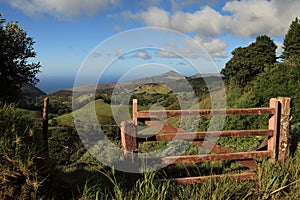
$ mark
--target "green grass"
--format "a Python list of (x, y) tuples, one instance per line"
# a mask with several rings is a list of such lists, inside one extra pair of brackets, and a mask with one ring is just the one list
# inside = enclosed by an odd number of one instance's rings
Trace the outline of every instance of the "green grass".
[[(20, 114), (28, 118), (35, 118), (37, 114), (36, 113), (38, 112), (34, 111), (25, 109), (21, 109), (19, 108), (17, 109), (20, 113)], [(42, 117), (41, 115), (40, 117)]]
[(138, 88), (135, 93), (138, 94), (145, 94), (149, 95), (154, 94), (168, 94), (170, 91), (170, 89), (162, 85), (151, 84), (147, 84), (145, 85), (144, 85)]
[[(101, 189), (93, 187), (85, 188), (83, 195), (86, 199), (95, 199), (95, 197), (100, 198), (100, 193), (102, 197), (101, 199), (179, 199), (211, 199), (215, 200), (224, 199), (253, 199), (257, 200), (270, 199), (300, 199), (300, 155), (299, 150), (294, 157), (289, 158), (286, 164), (272, 164), (265, 160), (260, 160), (256, 171), (259, 179), (250, 181), (244, 181), (227, 177), (219, 179), (210, 179), (193, 185), (177, 184), (168, 181), (160, 182), (156, 181), (158, 172), (145, 173), (131, 188), (127, 188), (124, 184), (124, 179), (118, 180), (113, 173), (106, 171), (106, 175), (112, 183), (115, 186), (105, 193)], [(206, 163), (206, 167), (211, 168)], [(197, 170), (201, 171), (201, 167)], [(184, 171), (188, 169), (180, 169)]]
[[(98, 119), (101, 124), (105, 124), (113, 122), (112, 121), (112, 109), (111, 105), (104, 102), (103, 100), (99, 99), (98, 101), (97, 99), (94, 103), (90, 103), (78, 110), (74, 111), (76, 115), (81, 115), (89, 118), (92, 116), (89, 114), (93, 113), (94, 110), (96, 110), (97, 119)], [(56, 119), (60, 125), (67, 126), (72, 126), (74, 125), (73, 116), (73, 112), (71, 113), (65, 114), (57, 117)]]
[(45, 179), (51, 169), (49, 160), (46, 159), (45, 142), (43, 139), (42, 134), (39, 130), (40, 127), (36, 127), (35, 121), (30, 116), (31, 112), (18, 109), (13, 105), (4, 104), (4, 105), (0, 107), (0, 179), (0, 199), (33, 199), (38, 195), (38, 191), (41, 189)]

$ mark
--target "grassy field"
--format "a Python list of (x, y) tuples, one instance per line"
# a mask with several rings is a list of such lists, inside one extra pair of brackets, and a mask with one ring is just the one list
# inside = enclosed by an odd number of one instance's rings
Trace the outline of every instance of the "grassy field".
[[(292, 154), (286, 164), (272, 164), (263, 159), (257, 159), (258, 167), (252, 171), (256, 172), (258, 176), (257, 180), (251, 181), (243, 181), (227, 177), (220, 179), (212, 179), (193, 185), (176, 184), (167, 180), (162, 182), (157, 181), (157, 179), (175, 177), (221, 174), (240, 173), (246, 170), (238, 164), (233, 162), (215, 162), (198, 164), (176, 165), (172, 165), (160, 171), (142, 174), (140, 179), (132, 186), (128, 187), (127, 183), (126, 174), (104, 166), (96, 160), (87, 152), (78, 160), (76, 164), (62, 169), (60, 178), (56, 181), (64, 183), (67, 179), (69, 182), (68, 190), (75, 192), (72, 198), (89, 199), (277, 199), (300, 199), (300, 151), (299, 146), (293, 155)], [(98, 117), (106, 117), (107, 119), (112, 118), (111, 105), (107, 104), (101, 100), (97, 100), (94, 104), (89, 104), (76, 112), (89, 113), (95, 105)], [(242, 150), (251, 148), (255, 149), (261, 142), (263, 138), (255, 138), (255, 140), (241, 140), (219, 141), (226, 146), (238, 150)], [(57, 118), (61, 124), (68, 125), (72, 125), (72, 114), (66, 114)], [(142, 151), (149, 151), (158, 148), (165, 144), (146, 144), (140, 146)], [(187, 153), (195, 153), (200, 152), (198, 148), (192, 146)], [(177, 124), (178, 119), (170, 119), (169, 123)], [(83, 163), (85, 167), (77, 167), (82, 165)], [(77, 192), (74, 186), (79, 189)], [(205, 99), (202, 101), (209, 101)]]
[[(105, 124), (113, 122), (112, 121), (112, 114), (111, 105), (104, 102), (103, 100), (99, 99), (100, 100), (96, 100), (94, 103), (90, 103), (78, 110), (74, 111), (76, 113), (74, 114), (83, 115), (89, 117), (90, 113), (92, 113), (94, 109), (96, 110), (96, 114), (98, 119), (101, 124)], [(73, 115), (73, 113), (69, 113), (57, 117), (56, 119), (60, 125), (65, 126), (74, 126)]]
[[(141, 174), (139, 179), (135, 183), (128, 185), (128, 174), (110, 167), (106, 167), (92, 156), (83, 145), (74, 127), (73, 115), (80, 115), (87, 121), (93, 119), (91, 115), (95, 109), (98, 122), (102, 125), (111, 141), (120, 147), (120, 129), (114, 120), (113, 109), (117, 112), (118, 117), (123, 119), (122, 115), (126, 112), (131, 116), (131, 107), (111, 105), (102, 98), (85, 105), (72, 113), (60, 115), (56, 113), (50, 121), (49, 133), (49, 154), (54, 167), (48, 177), (30, 194), (33, 199), (134, 199), (253, 199), (300, 199), (300, 153), (299, 147), (290, 157), (286, 164), (272, 164), (263, 159), (257, 159), (258, 167), (250, 170), (259, 175), (256, 181), (243, 181), (227, 177), (220, 179), (209, 179), (193, 185), (177, 184), (167, 180), (169, 178), (192, 176), (208, 176), (216, 174), (223, 174), (242, 173), (248, 169), (235, 162), (225, 161), (170, 165), (158, 171)], [(177, 109), (179, 104), (171, 91), (164, 86), (149, 84), (141, 87), (136, 90), (133, 96), (139, 98), (139, 110), (160, 108), (171, 109)], [(235, 138), (227, 139), (221, 138), (218, 142), (222, 145), (236, 151), (242, 151), (255, 150), (264, 138), (256, 137), (254, 138)], [(250, 123), (249, 129), (255, 129), (264, 128), (268, 122), (267, 118), (234, 118), (228, 118), (226, 122), (226, 128), (231, 129), (239, 127), (244, 128)], [(166, 146), (168, 142), (150, 142), (139, 145), (139, 152), (151, 152)], [(246, 94), (241, 101), (237, 91), (236, 96), (232, 95), (227, 99), (236, 103), (231, 105), (229, 101), (229, 107), (245, 107), (244, 101), (251, 99), (251, 95)], [(173, 125), (184, 129), (193, 125), (193, 120), (188, 120), (183, 125), (177, 117), (168, 118), (167, 122)], [(207, 109), (211, 107), (210, 96), (206, 94), (198, 98), (200, 108)], [(198, 154), (202, 149), (192, 144), (183, 155)], [(39, 114), (35, 111), (19, 110), (26, 118), (34, 118)], [(111, 152), (101, 149), (95, 149), (104, 159), (112, 159)], [(139, 134), (147, 134), (156, 133), (157, 130), (140, 126)], [(210, 117), (199, 120), (200, 129), (205, 131)], [(83, 94), (77, 98), (82, 102), (89, 101), (90, 95)], [(69, 92), (64, 92), (64, 99), (67, 103), (70, 99)], [(292, 134), (299, 134), (299, 130), (293, 129)], [(291, 142), (297, 146), (297, 138)], [(215, 91), (218, 96), (219, 91)], [(59, 103), (57, 99), (54, 103)]]

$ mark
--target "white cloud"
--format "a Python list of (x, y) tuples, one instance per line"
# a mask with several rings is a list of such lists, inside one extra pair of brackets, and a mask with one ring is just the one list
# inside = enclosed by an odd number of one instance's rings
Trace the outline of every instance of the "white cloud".
[(211, 59), (208, 57), (217, 58), (225, 58), (228, 56), (226, 51), (227, 43), (219, 39), (214, 38), (212, 39), (203, 39), (201, 36), (197, 35), (192, 39), (188, 39), (184, 40), (182, 45), (176, 45), (175, 43), (167, 42), (165, 46), (169, 47), (168, 50), (164, 49), (159, 49), (161, 50), (156, 51), (156, 55), (160, 57), (171, 58), (178, 58), (182, 57), (187, 58), (207, 58)]
[(185, 41), (184, 42), (184, 46), (180, 48), (165, 49), (161, 49), (157, 51), (156, 50), (156, 55), (160, 57), (169, 58), (207, 58), (207, 52), (203, 51), (203, 50), (196, 41), (192, 40), (187, 40)]
[(208, 51), (211, 57), (216, 58), (226, 58), (228, 56), (226, 51), (225, 48), (227, 47), (227, 43), (218, 39), (213, 39), (209, 41), (202, 42), (203, 47)]
[(133, 56), (135, 57), (145, 59), (145, 60), (153, 58), (151, 56), (151, 55), (144, 50), (140, 50)]
[[(289, 25), (294, 18), (299, 15), (300, 3), (299, 1), (292, 1), (274, 0), (270, 1), (262, 0), (244, 0), (240, 1), (234, 1), (226, 3), (223, 10), (228, 12), (232, 14), (231, 20), (227, 27), (230, 32), (236, 35), (241, 36), (255, 36), (259, 34), (264, 34), (280, 36), (284, 35), (287, 30)], [(282, 2), (286, 3), (286, 10), (282, 6)]]
[(156, 51), (156, 55), (160, 57), (169, 58), (179, 58), (180, 56), (180, 55), (174, 52), (167, 50), (163, 49), (159, 49), (161, 50)]
[(151, 7), (148, 11), (140, 13), (140, 15), (139, 17), (143, 19), (143, 20), (148, 26), (159, 27), (169, 27), (170, 21), (170, 13), (162, 9), (155, 7)]
[[(204, 38), (198, 35), (197, 34), (194, 38), (194, 40), (187, 40), (186, 39), (185, 44), (187, 48), (193, 50), (196, 54), (197, 52), (198, 57), (202, 57), (207, 58), (205, 57), (220, 58), (225, 58), (228, 56), (226, 51), (227, 43), (219, 39), (213, 38), (214, 39), (210, 39)], [(202, 50), (204, 49), (205, 51)], [(209, 55), (206, 54), (208, 53)]]
[(223, 16), (219, 13), (213, 9), (207, 6), (193, 13), (176, 12), (173, 16), (169, 17), (171, 18), (171, 22), (170, 27), (177, 30), (184, 32), (194, 32), (198, 34), (206, 37), (210, 37), (218, 35), (220, 35), (222, 32), (223, 25), (230, 19), (228, 16)]
[(223, 34), (224, 32), (228, 32), (238, 36), (255, 36), (259, 34), (266, 34), (278, 36), (283, 36), (286, 32), (292, 20), (299, 15), (300, 5), (300, 1), (288, 0), (287, 1), (283, 0), (243, 0), (239, 1), (229, 1), (224, 5), (223, 10), (227, 14), (223, 14), (208, 6), (201, 8), (194, 12), (188, 12), (176, 11), (173, 13), (168, 12), (160, 8), (152, 7), (147, 10), (134, 14), (128, 11), (125, 17), (137, 19), (141, 19), (148, 26), (155, 26), (175, 29), (187, 33), (193, 32), (199, 35), (207, 37), (214, 37)]
[(90, 0), (86, 1), (76, 0), (15, 0), (11, 1), (11, 0), (6, 1), (13, 7), (17, 8), (21, 10), (25, 13), (32, 16), (40, 14), (46, 14), (53, 15), (60, 18), (65, 18), (69, 19), (81, 14), (93, 15), (106, 9), (110, 6), (114, 6), (119, 4), (119, 0)]
[(276, 53), (277, 54), (281, 53), (281, 52), (283, 49), (283, 44), (281, 42), (275, 41), (274, 42), (276, 45), (277, 46)]
[[(186, 33), (192, 33), (197, 37), (200, 44), (209, 51), (210, 54), (214, 57), (226, 57), (227, 55), (225, 49), (227, 45), (224, 41), (215, 38), (225, 33), (231, 34), (242, 37), (253, 37), (264, 34), (271, 36), (284, 36), (288, 29), (291, 22), (295, 17), (300, 16), (299, 12), (300, 8), (300, 1), (292, 0), (241, 0), (239, 1), (227, 1), (223, 8), (220, 12), (208, 6), (203, 7), (193, 12), (185, 12), (175, 9), (172, 13), (157, 7), (152, 7), (145, 11), (136, 13), (128, 12), (123, 16), (130, 18), (142, 20), (147, 26), (154, 26), (174, 29)], [(180, 7), (173, 4), (183, 5), (182, 1), (172, 1), (172, 7)], [(189, 3), (195, 3), (193, 1)], [(166, 53), (162, 52), (168, 56)]]
[(125, 50), (123, 49), (117, 49), (115, 54), (118, 58), (123, 59), (124, 59)]
[(222, 24), (226, 21), (230, 20), (230, 18), (226, 16), (222, 16), (220, 13), (207, 6), (202, 9), (197, 11), (194, 13), (187, 13), (179, 11), (174, 13), (173, 15), (169, 12), (157, 7), (152, 7), (145, 11), (138, 13), (133, 13), (129, 11), (123, 12), (122, 15), (125, 18), (140, 19), (148, 26), (168, 28), (176, 29), (176, 30), (184, 32), (195, 32), (198, 34), (206, 36), (218, 35), (221, 34), (222, 28)]

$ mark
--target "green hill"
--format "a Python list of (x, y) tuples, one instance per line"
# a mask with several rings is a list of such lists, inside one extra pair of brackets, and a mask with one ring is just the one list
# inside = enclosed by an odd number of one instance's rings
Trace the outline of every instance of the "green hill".
[[(106, 103), (101, 99), (98, 99), (100, 100), (96, 100), (94, 103), (90, 103), (86, 105), (78, 110), (74, 111), (78, 115), (83, 115), (87, 117), (90, 117), (90, 113), (92, 113), (92, 110), (96, 109), (97, 118), (101, 124), (108, 124), (112, 122), (112, 114), (111, 105)], [(57, 117), (56, 119), (59, 125), (68, 126), (72, 126), (74, 125), (73, 116), (73, 112), (71, 113), (65, 114)], [(95, 105), (95, 109), (94, 107)]]

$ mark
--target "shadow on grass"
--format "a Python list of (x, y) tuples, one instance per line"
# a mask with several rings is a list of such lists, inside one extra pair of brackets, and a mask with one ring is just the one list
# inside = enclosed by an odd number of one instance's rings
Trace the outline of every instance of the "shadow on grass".
[(215, 162), (194, 164), (194, 163), (170, 165), (167, 167), (161, 170), (157, 173), (158, 178), (178, 178), (185, 177), (202, 176), (206, 176), (218, 174), (240, 173), (250, 169), (249, 168), (242, 166), (237, 163), (233, 161), (217, 161)]
[[(105, 169), (103, 168), (98, 168), (87, 166), (75, 166), (77, 167), (64, 168), (56, 169), (53, 174), (49, 180), (49, 185), (47, 193), (45, 196), (46, 199), (61, 199), (59, 200), (68, 199), (81, 199), (84, 193), (92, 193), (101, 190), (100, 192), (107, 193), (113, 190), (113, 185), (111, 181), (100, 171)], [(118, 175), (118, 179), (122, 180), (122, 175)], [(111, 169), (106, 169), (108, 173)], [(96, 190), (94, 191), (88, 191), (86, 190)]]

